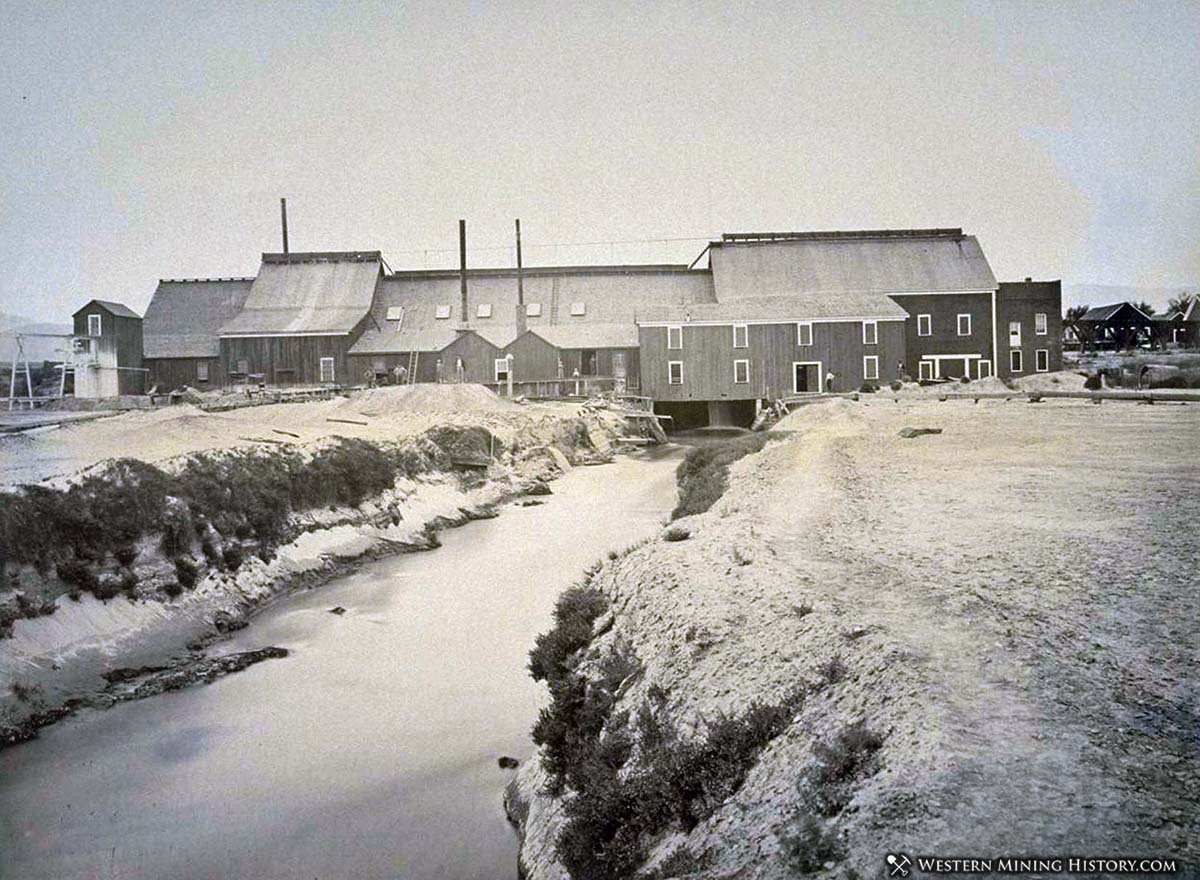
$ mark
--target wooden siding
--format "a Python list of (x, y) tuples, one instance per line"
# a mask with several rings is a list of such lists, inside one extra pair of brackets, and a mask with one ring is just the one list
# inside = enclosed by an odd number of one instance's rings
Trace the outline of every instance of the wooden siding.
[[(992, 298), (990, 292), (973, 294), (905, 295), (891, 297), (911, 315), (905, 323), (905, 362), (907, 374), (915, 379), (919, 376), (919, 363), (924, 355), (978, 354), (983, 359), (992, 360)], [(929, 314), (931, 318), (931, 336), (918, 336), (918, 314)], [(971, 335), (958, 336), (958, 314), (971, 314)]]
[(456, 340), (445, 347), (440, 353), (443, 364), (443, 381), (457, 381), (456, 362), (461, 357), (464, 367), (463, 382), (474, 383), (491, 383), (495, 381), (495, 360), (505, 356), (503, 351), (477, 334), (468, 332), (461, 334)]
[[(558, 365), (561, 355), (558, 349), (533, 332), (525, 332), (506, 347), (505, 353), (512, 353), (514, 358), (513, 371), (515, 381), (532, 381), (554, 379), (558, 377)], [(570, 376), (570, 371), (563, 359), (564, 376)]]
[[(1061, 282), (1019, 282), (1015, 283), (1001, 283), (997, 301), (999, 362), (996, 366), (997, 375), (1003, 377), (1022, 376), (1036, 372), (1036, 351), (1044, 350), (1048, 351), (1048, 371), (1062, 370), (1062, 347)], [(1016, 373), (1012, 372), (1010, 353), (1015, 347), (1010, 345), (1009, 322), (1021, 322), (1022, 371)], [(1047, 315), (1047, 329), (1044, 335), (1036, 334), (1036, 316), (1039, 312)]]
[[(185, 385), (201, 390), (225, 388), (227, 377), (220, 358), (212, 358), (163, 358), (147, 359), (144, 365), (148, 368), (147, 389), (156, 386), (162, 391), (170, 391)], [(207, 382), (201, 382), (198, 377), (198, 366), (202, 363), (207, 363), (209, 369)]]
[(91, 303), (73, 316), (73, 333), (77, 336), (88, 336), (88, 315), (101, 314), (101, 335), (93, 338), (99, 362), (103, 367), (119, 367), (128, 368), (116, 370), (116, 382), (103, 382), (103, 387), (113, 386), (116, 393), (123, 395), (143, 394), (146, 390), (146, 374), (139, 369), (144, 367), (143, 348), (142, 319), (114, 314), (100, 303)]
[[(683, 347), (681, 351), (668, 350), (666, 327), (644, 327), (640, 329), (642, 389), (645, 395), (662, 401), (771, 399), (793, 394), (793, 365), (797, 362), (820, 361), (822, 376), (829, 371), (835, 372), (834, 391), (856, 390), (864, 383), (863, 356), (878, 356), (879, 379), (869, 381), (883, 383), (899, 377), (898, 363), (904, 360), (904, 323), (897, 321), (880, 321), (876, 344), (863, 345), (862, 322), (813, 323), (812, 345), (799, 346), (796, 323), (756, 325), (748, 326), (748, 348), (733, 349), (733, 325), (683, 327)], [(749, 360), (749, 383), (734, 383), (734, 360)], [(668, 361), (683, 361), (683, 384), (668, 384)]]
[(221, 359), (231, 382), (247, 382), (246, 375), (238, 375), (238, 360), (248, 361), (247, 374), (261, 374), (266, 382), (271, 385), (320, 384), (320, 359), (326, 357), (334, 358), (334, 383), (339, 384), (355, 384), (361, 381), (361, 370), (356, 377), (350, 367), (347, 352), (353, 337), (345, 336), (282, 336), (221, 339)]

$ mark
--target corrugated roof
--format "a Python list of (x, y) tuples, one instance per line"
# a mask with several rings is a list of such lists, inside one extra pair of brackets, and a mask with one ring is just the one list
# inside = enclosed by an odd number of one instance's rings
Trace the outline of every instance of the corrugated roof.
[(849, 292), (842, 294), (821, 293), (779, 297), (746, 298), (732, 302), (712, 303), (698, 303), (687, 306), (662, 306), (646, 310), (638, 323), (663, 323), (777, 321), (784, 322), (841, 319), (904, 319), (908, 314), (885, 294)]
[(140, 320), (142, 317), (125, 305), (117, 302), (98, 299), (93, 299), (75, 312), (75, 316), (86, 309), (94, 303), (103, 307), (116, 316), (138, 319)]
[(253, 278), (175, 281), (161, 280), (147, 308), (143, 323), (144, 354), (146, 358), (219, 357), (219, 332), (222, 326), (240, 311), (250, 291)]
[(544, 325), (532, 327), (531, 331), (555, 347), (565, 349), (636, 348), (640, 344), (636, 323), (606, 323), (604, 324), (572, 324)]
[(370, 311), (381, 272), (382, 262), (379, 252), (339, 252), (314, 254), (266, 254), (241, 312), (222, 326), (221, 335), (278, 335), (312, 333), (350, 333)]
[(977, 240), (956, 230), (900, 230), (888, 231), (746, 234), (760, 240), (736, 240), (739, 234), (709, 246), (716, 296), (720, 302), (757, 297), (788, 296), (803, 293), (899, 292), (993, 290), (998, 284)]

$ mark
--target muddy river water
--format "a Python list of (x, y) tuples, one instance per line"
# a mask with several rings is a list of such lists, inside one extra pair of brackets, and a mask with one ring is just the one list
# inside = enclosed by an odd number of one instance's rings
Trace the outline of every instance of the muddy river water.
[[(554, 493), (541, 507), (505, 507), (500, 517), (444, 532), (442, 549), (378, 562), (320, 589), (282, 600), (219, 649), (235, 652), (274, 644), (290, 649), (290, 657), (266, 661), (218, 682), (77, 716), (48, 729), (35, 741), (0, 752), (0, 878), (190, 879), (195, 878), (444, 878), (492, 880), (516, 877), (516, 839), (501, 810), (501, 791), (510, 774), (496, 766), (499, 755), (527, 758), (533, 750), (528, 734), (544, 695), (524, 669), (533, 638), (548, 627), (555, 597), (590, 563), (653, 532), (674, 503), (676, 454), (574, 470), (553, 485)], [(328, 612), (338, 604), (348, 610), (340, 617)]]

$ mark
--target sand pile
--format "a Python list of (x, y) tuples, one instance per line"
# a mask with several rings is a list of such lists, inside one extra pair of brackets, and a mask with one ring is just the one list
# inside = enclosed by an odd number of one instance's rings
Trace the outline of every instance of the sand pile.
[(1086, 378), (1078, 373), (1066, 370), (1053, 372), (1029, 375), (1015, 380), (1015, 384), (1023, 391), (1083, 391)]
[(390, 412), (502, 412), (517, 409), (518, 405), (502, 398), (482, 385), (468, 384), (419, 384), (410, 386), (384, 387), (357, 392), (350, 397), (336, 401), (339, 407), (370, 415), (385, 415)]
[(973, 381), (967, 385), (961, 386), (960, 390), (964, 392), (1000, 393), (1007, 392), (1011, 392), (1012, 389), (1005, 385), (1003, 381), (995, 376), (990, 376), (985, 378)]

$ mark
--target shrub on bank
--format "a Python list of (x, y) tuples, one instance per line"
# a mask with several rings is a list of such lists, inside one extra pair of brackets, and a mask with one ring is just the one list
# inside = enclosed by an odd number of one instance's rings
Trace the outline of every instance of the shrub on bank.
[(728, 470), (730, 465), (745, 456), (760, 451), (774, 436), (764, 433), (759, 433), (708, 446), (691, 448), (675, 472), (680, 494), (672, 516), (673, 520), (709, 510), (724, 493), (728, 486)]

